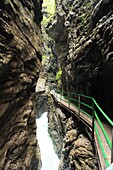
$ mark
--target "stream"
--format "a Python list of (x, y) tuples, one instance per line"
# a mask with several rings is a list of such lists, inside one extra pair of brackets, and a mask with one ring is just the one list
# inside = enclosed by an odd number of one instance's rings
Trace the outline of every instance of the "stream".
[(41, 153), (41, 156), (42, 166), (41, 170), (58, 170), (59, 162), (59, 161), (58, 157), (53, 148), (53, 144), (50, 136), (48, 132), (48, 123), (47, 112), (46, 112), (38, 119), (36, 119), (37, 128), (37, 132), (36, 133), (40, 149)]

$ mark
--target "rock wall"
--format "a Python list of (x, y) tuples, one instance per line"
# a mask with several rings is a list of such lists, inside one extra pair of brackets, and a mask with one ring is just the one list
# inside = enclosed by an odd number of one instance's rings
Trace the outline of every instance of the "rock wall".
[(70, 90), (78, 92), (89, 95), (95, 98), (101, 107), (112, 117), (111, 114), (113, 112), (113, 108), (112, 104), (113, 100), (113, 44), (113, 0), (94, 0), (96, 1), (88, 0), (57, 0), (56, 3), (57, 7), (56, 16), (55, 20), (51, 23), (48, 24), (47, 31), (51, 37), (55, 40), (56, 44), (57, 53), (62, 70), (63, 70), (62, 83), (64, 90)]
[(42, 19), (41, 8), (41, 0), (1, 0), (0, 5), (0, 68), (0, 170), (21, 170), (30, 169), (34, 170), (36, 169), (40, 169), (40, 163), (39, 159), (40, 157), (39, 150), (37, 147), (36, 134), (35, 111), (35, 96), (34, 94), (35, 90), (36, 82), (38, 78), (41, 65), (41, 45), (42, 47), (40, 28), (40, 23)]
[(36, 102), (37, 100), (36, 105), (37, 110), (36, 115), (37, 118), (40, 118), (44, 112), (48, 112), (48, 107), (47, 103), (48, 99), (48, 86), (46, 86), (47, 80), (47, 72), (44, 72), (44, 70), (42, 71), (40, 71), (39, 78), (36, 85), (36, 91), (35, 89), (36, 93)]
[(61, 152), (63, 147), (63, 140), (65, 135), (65, 131), (66, 117), (65, 115), (58, 106), (56, 106), (54, 101), (52, 97), (48, 95), (48, 131), (52, 139), (54, 145), (54, 149), (57, 154), (60, 160), (61, 156)]

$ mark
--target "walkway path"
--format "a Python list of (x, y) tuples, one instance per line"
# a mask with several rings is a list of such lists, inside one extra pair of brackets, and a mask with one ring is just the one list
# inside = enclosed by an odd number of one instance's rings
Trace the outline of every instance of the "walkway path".
[[(95, 131), (94, 136), (94, 142), (95, 142), (98, 155), (100, 164), (100, 168), (98, 169), (105, 170), (107, 168), (105, 163), (107, 159), (110, 165), (111, 161), (111, 150), (108, 145), (108, 143), (107, 143), (104, 135), (96, 119), (95, 118), (95, 122), (97, 129), (96, 127), (97, 134)], [(64, 97), (59, 95), (60, 94), (56, 94), (53, 90), (51, 93), (55, 98), (58, 103), (67, 109), (71, 112), (77, 117), (79, 118), (79, 114), (80, 116), (80, 120), (82, 121), (90, 127), (90, 128), (92, 132), (92, 120), (89, 116), (85, 114), (80, 111), (79, 113), (78, 110), (78, 109), (72, 105), (72, 103), (69, 104), (69, 102), (66, 98), (65, 100)], [(104, 122), (102, 122), (103, 125), (111, 141), (112, 141), (112, 127), (107, 124)], [(99, 140), (100, 136), (102, 141), (101, 145), (100, 147), (100, 142)]]

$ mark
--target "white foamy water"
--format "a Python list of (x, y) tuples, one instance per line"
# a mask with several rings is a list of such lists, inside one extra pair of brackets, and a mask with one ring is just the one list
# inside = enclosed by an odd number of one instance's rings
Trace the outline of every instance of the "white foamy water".
[(53, 148), (53, 146), (52, 141), (48, 132), (48, 125), (47, 112), (46, 112), (40, 117), (42, 118), (36, 119), (37, 127), (37, 137), (41, 152), (41, 156), (42, 166), (41, 170), (58, 170), (59, 161), (58, 157), (55, 152)]

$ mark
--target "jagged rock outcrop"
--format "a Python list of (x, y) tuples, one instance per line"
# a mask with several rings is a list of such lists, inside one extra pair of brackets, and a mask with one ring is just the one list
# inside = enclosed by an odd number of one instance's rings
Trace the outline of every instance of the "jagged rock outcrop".
[(95, 163), (95, 158), (93, 150), (93, 148), (90, 141), (82, 134), (78, 134), (80, 133), (78, 130), (74, 129), (67, 131), (65, 138), (64, 137), (64, 142), (63, 147), (62, 154), (59, 167), (59, 170), (76, 170), (74, 169), (80, 170), (84, 169), (85, 170), (97, 170), (96, 161)]
[(34, 94), (35, 90), (36, 82), (38, 78), (41, 65), (41, 42), (40, 23), (42, 19), (41, 8), (41, 0), (34, 1), (28, 0), (1, 0), (0, 5), (0, 61), (0, 170), (11, 170), (30, 169), (34, 170), (36, 169), (40, 169), (40, 160), (39, 162), (40, 155), (38, 147), (37, 149), (36, 134), (35, 111), (35, 96)]
[(98, 102), (103, 109), (112, 117), (111, 113), (113, 112), (113, 108), (112, 104), (113, 100), (113, 89), (112, 91), (113, 83), (113, 26), (112, 22), (113, 22), (113, 0), (97, 0), (93, 1), (89, 0), (58, 0), (57, 2), (56, 0), (57, 6), (56, 18), (52, 24), (48, 23), (47, 31), (54, 40), (55, 40), (56, 44), (57, 53), (61, 67), (63, 71), (62, 78), (62, 85), (64, 89), (70, 88), (70, 90), (89, 95), (94, 97)]
[(56, 152), (60, 159), (59, 170), (76, 170), (74, 169), (81, 170), (81, 169), (88, 170), (97, 170), (97, 164), (96, 162), (94, 150), (91, 142), (88, 137), (83, 124), (78, 123), (78, 120), (74, 120), (71, 114), (70, 114), (64, 110), (63, 111), (56, 105), (54, 100), (49, 95), (48, 102), (49, 109), (48, 116), (48, 129), (51, 136), (53, 140), (55, 152)]
[(36, 91), (35, 89), (36, 93), (36, 101), (37, 99), (36, 106), (37, 110), (36, 114), (37, 118), (40, 118), (44, 112), (48, 112), (48, 107), (47, 103), (48, 99), (48, 94), (49, 88), (50, 87), (46, 86), (47, 80), (47, 72), (41, 71), (39, 75), (39, 78), (36, 85)]
[(50, 96), (48, 96), (48, 109), (49, 107), (48, 116), (48, 132), (49, 132), (51, 137), (53, 141), (54, 147), (54, 149), (57, 154), (60, 159), (61, 157), (61, 153), (63, 145), (63, 139), (65, 135), (65, 126), (66, 120), (65, 122), (66, 117), (59, 107), (56, 106), (52, 97)]

